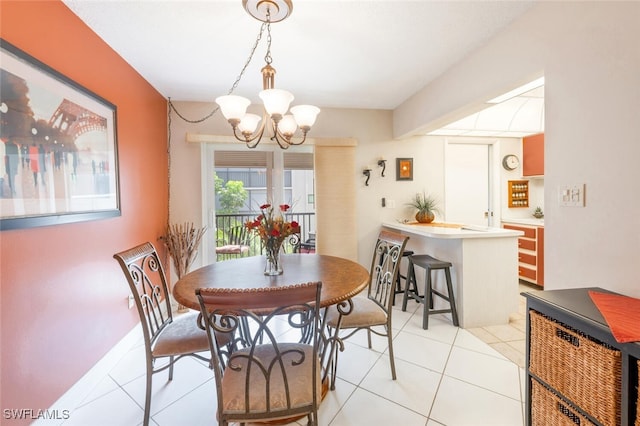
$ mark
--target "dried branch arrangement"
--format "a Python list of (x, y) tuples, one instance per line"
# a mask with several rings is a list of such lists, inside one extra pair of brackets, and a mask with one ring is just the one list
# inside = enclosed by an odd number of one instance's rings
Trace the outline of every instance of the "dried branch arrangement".
[(196, 229), (193, 223), (189, 222), (181, 224), (168, 225), (166, 233), (163, 239), (169, 253), (173, 260), (173, 264), (178, 278), (179, 279), (188, 272), (191, 265), (195, 259), (202, 237), (206, 231), (206, 227)]

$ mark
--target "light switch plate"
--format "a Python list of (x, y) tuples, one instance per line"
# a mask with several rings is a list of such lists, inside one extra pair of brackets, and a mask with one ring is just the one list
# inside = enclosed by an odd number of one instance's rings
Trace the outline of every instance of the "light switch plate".
[(575, 184), (573, 185), (562, 185), (558, 187), (558, 197), (560, 206), (575, 207), (585, 207), (585, 184)]

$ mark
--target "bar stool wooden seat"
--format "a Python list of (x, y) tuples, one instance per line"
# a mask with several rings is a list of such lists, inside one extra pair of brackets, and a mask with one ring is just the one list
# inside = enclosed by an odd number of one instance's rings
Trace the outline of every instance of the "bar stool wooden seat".
[[(395, 305), (395, 296), (398, 294), (404, 294), (407, 283), (407, 275), (402, 275), (400, 268), (400, 264), (398, 268), (398, 273), (396, 279), (396, 286), (393, 297), (393, 301), (392, 305)], [(414, 252), (410, 250), (404, 250), (402, 254), (402, 258), (408, 257), (414, 254)], [(404, 289), (400, 280), (405, 280), (405, 284)]]
[[(452, 265), (450, 262), (439, 260), (429, 255), (424, 254), (422, 255), (410, 255), (405, 289), (403, 300), (402, 311), (406, 310), (408, 299), (411, 298), (423, 304), (423, 329), (427, 329), (429, 316), (430, 315), (442, 313), (451, 313), (452, 317), (453, 325), (458, 326), (458, 319), (451, 279), (450, 269)], [(432, 285), (432, 271), (444, 270), (445, 274), (447, 290), (448, 294), (446, 295), (434, 289)], [(426, 272), (425, 283), (424, 296), (420, 296), (418, 292), (415, 273), (415, 266), (424, 268)], [(435, 295), (447, 301), (450, 305), (448, 309), (433, 309), (433, 301)]]

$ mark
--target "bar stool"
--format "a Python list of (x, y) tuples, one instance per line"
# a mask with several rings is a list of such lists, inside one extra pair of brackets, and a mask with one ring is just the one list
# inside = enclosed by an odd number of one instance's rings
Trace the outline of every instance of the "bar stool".
[[(399, 264), (398, 271), (396, 278), (396, 288), (394, 292), (393, 300), (392, 305), (395, 305), (395, 296), (398, 294), (404, 294), (405, 291), (402, 286), (401, 281), (402, 279), (405, 280), (405, 289), (407, 285), (407, 277), (406, 275), (402, 275), (400, 271), (400, 266)], [(414, 252), (410, 250), (406, 250), (402, 252), (402, 257), (408, 257), (414, 254)]]
[[(408, 299), (411, 298), (423, 304), (423, 329), (428, 329), (428, 319), (429, 315), (441, 313), (451, 313), (454, 326), (459, 326), (458, 319), (451, 279), (450, 269), (453, 265), (449, 262), (439, 260), (429, 255), (410, 255), (402, 309), (405, 312)], [(445, 295), (432, 288), (432, 271), (444, 270), (448, 295)], [(418, 294), (415, 272), (415, 266), (424, 268), (426, 271), (424, 296)], [(433, 301), (435, 295), (449, 302), (450, 308), (433, 310)]]

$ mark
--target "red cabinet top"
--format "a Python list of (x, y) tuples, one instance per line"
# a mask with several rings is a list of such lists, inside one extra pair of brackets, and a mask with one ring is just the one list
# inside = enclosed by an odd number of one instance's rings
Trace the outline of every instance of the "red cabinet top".
[(544, 133), (540, 134), (524, 137), (522, 141), (523, 157), (523, 176), (544, 176)]

